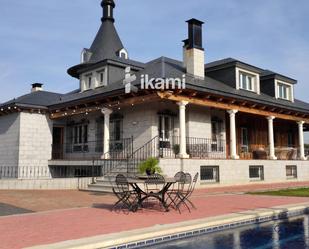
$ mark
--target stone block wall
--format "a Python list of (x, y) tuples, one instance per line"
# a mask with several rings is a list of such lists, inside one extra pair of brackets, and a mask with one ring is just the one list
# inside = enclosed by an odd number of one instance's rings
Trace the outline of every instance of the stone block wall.
[(0, 118), (0, 167), (18, 167), (19, 149), (20, 126), (20, 115), (19, 113), (15, 113), (13, 114), (2, 116)]

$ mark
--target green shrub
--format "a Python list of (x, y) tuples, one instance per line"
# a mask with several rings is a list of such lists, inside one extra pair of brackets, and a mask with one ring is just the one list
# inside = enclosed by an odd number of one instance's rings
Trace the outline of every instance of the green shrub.
[(158, 164), (159, 164), (159, 160), (155, 158), (150, 158), (140, 164), (139, 167), (139, 173), (144, 174), (149, 174), (162, 173), (162, 169), (160, 168)]

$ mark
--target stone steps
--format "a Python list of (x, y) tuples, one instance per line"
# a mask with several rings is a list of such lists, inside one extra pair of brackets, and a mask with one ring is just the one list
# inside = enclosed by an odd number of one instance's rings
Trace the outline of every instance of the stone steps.
[(126, 175), (128, 170), (128, 168), (134, 168), (134, 163), (129, 161), (129, 162), (126, 161), (122, 163), (119, 163), (119, 165), (106, 175), (101, 178), (98, 178), (94, 184), (89, 184), (88, 186), (88, 190), (98, 192), (109, 193), (113, 193), (112, 189), (113, 187), (112, 185), (115, 181), (115, 179), (118, 174), (122, 174)]

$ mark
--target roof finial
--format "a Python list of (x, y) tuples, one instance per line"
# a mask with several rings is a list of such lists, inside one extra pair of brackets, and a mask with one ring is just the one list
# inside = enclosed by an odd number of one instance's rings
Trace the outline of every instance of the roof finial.
[(115, 5), (114, 0), (102, 0), (101, 5), (103, 9), (103, 16), (101, 20), (102, 20), (102, 22), (106, 21), (108, 20), (113, 22), (115, 21), (113, 15), (113, 10), (115, 7)]

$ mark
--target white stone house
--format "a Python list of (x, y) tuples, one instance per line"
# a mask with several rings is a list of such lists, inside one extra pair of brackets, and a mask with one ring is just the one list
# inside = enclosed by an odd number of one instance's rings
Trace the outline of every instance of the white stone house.
[[(135, 173), (139, 162), (150, 157), (158, 157), (164, 174), (171, 176), (181, 170), (192, 173), (200, 172), (200, 186), (212, 184), (217, 185), (244, 184), (252, 182), (276, 182), (309, 180), (309, 163), (306, 158), (304, 146), (304, 133), (309, 127), (309, 104), (295, 99), (293, 88), (297, 81), (286, 76), (273, 72), (230, 58), (205, 64), (205, 53), (202, 40), (202, 22), (195, 19), (188, 20), (188, 39), (184, 40), (183, 53), (183, 62), (163, 57), (144, 63), (131, 60), (118, 35), (114, 25), (113, 11), (116, 6), (112, 0), (102, 0), (103, 13), (102, 24), (90, 49), (82, 49), (81, 63), (69, 69), (68, 73), (79, 80), (79, 88), (71, 93), (63, 94), (43, 91), (42, 84), (34, 83), (31, 93), (0, 105), (0, 177), (12, 177), (25, 178), (103, 176), (113, 173), (122, 172)], [(185, 86), (180, 84), (173, 88), (173, 80), (185, 81)], [(169, 83), (159, 89), (153, 88), (164, 81)], [(145, 83), (146, 77), (152, 81)]]

